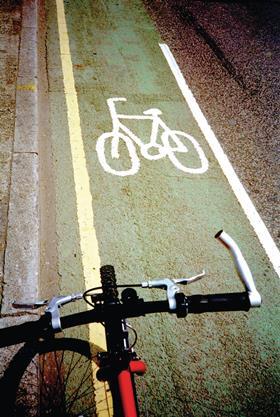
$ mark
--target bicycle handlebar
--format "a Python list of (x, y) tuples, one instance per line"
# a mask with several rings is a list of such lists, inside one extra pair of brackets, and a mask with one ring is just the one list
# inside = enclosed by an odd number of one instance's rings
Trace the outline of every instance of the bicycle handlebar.
[(261, 304), (261, 297), (257, 290), (250, 270), (239, 248), (232, 238), (225, 231), (220, 231), (214, 236), (218, 239), (229, 249), (233, 257), (238, 274), (244, 285), (247, 292), (206, 295), (201, 295), (185, 296), (176, 284), (180, 283), (185, 284), (192, 282), (204, 276), (204, 272), (194, 277), (176, 280), (164, 279), (144, 282), (138, 286), (153, 288), (164, 288), (167, 292), (167, 301), (150, 301), (146, 302), (138, 297), (135, 291), (135, 296), (121, 299), (123, 301), (112, 304), (108, 303), (97, 303), (92, 310), (74, 314), (68, 316), (60, 317), (58, 308), (64, 304), (82, 298), (82, 294), (75, 294), (68, 296), (55, 297), (49, 304), (43, 316), (37, 321), (29, 322), (16, 326), (0, 329), (0, 347), (7, 346), (23, 342), (32, 341), (53, 336), (55, 332), (68, 328), (88, 323), (110, 321), (111, 317), (123, 319), (140, 316), (153, 313), (164, 312), (175, 313), (179, 317), (186, 317), (187, 314), (192, 313), (197, 314), (210, 312), (229, 311), (247, 311), (252, 307), (259, 307)]
[[(239, 293), (185, 296), (182, 292), (176, 294), (177, 307), (175, 311), (170, 309), (168, 301), (146, 301), (139, 299), (123, 303), (107, 305), (98, 304), (94, 309), (66, 316), (60, 318), (62, 330), (80, 325), (98, 322), (103, 322), (112, 318), (129, 318), (143, 316), (147, 314), (162, 312), (176, 313), (178, 317), (185, 317), (189, 313), (199, 314), (202, 313), (224, 311), (248, 311), (250, 308), (250, 300), (247, 292)], [(25, 323), (16, 326), (0, 329), (0, 347), (4, 347), (24, 342), (35, 341), (44, 338), (53, 337), (54, 331), (52, 326), (50, 313), (46, 312), (39, 320)]]

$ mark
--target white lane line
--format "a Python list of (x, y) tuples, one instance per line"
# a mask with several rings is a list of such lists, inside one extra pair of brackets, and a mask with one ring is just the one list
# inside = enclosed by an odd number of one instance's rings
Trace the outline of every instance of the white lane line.
[(280, 277), (280, 252), (246, 191), (241, 183), (230, 162), (223, 150), (214, 133), (208, 123), (186, 82), (182, 73), (172, 53), (167, 44), (159, 44), (162, 51), (176, 80), (179, 87), (193, 115), (220, 165), (223, 172), (248, 219), (254, 229), (259, 240), (279, 277)]

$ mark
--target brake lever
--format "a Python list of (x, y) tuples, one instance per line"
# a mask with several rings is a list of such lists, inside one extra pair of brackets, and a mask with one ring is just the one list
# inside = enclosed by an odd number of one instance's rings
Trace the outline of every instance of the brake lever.
[(12, 307), (16, 309), (37, 309), (47, 305), (49, 301), (47, 300), (42, 300), (32, 303), (28, 303), (14, 302), (12, 303)]
[(196, 281), (200, 279), (204, 276), (205, 276), (205, 272), (203, 269), (202, 273), (199, 274), (189, 278), (174, 279), (166, 278), (156, 280), (146, 281), (142, 282), (141, 284), (142, 288), (158, 288), (165, 289), (167, 292), (167, 298), (169, 305), (170, 310), (176, 310), (177, 306), (175, 295), (180, 291), (180, 287), (175, 284), (181, 284), (185, 285)]
[(81, 299), (83, 298), (83, 294), (81, 293), (78, 293), (74, 294), (70, 294), (72, 295), (54, 297), (51, 299), (45, 311), (45, 312), (50, 314), (51, 316), (51, 320), (52, 328), (55, 333), (63, 331), (62, 330), (61, 323), (60, 319), (59, 308), (64, 305)]
[(65, 296), (60, 296), (54, 297), (50, 300), (43, 300), (32, 303), (25, 303), (13, 302), (12, 304), (13, 308), (20, 309), (36, 309), (41, 307), (46, 306), (45, 313), (49, 313), (51, 317), (51, 322), (52, 328), (54, 332), (58, 332), (62, 331), (60, 319), (59, 309), (64, 305), (74, 301), (79, 300), (83, 298), (83, 293), (76, 293), (78, 294), (73, 294)]
[(189, 278), (173, 279), (174, 282), (180, 284), (184, 285), (192, 283), (199, 280), (206, 275), (206, 273), (204, 269), (201, 273)]

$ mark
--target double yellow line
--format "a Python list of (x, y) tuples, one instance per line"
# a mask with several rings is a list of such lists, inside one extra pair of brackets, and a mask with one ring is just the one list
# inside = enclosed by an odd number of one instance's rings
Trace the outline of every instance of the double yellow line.
[[(82, 136), (78, 102), (73, 72), (73, 66), (71, 57), (64, 5), (63, 0), (56, 0), (58, 28), (63, 79), (66, 102), (68, 125), (74, 177), (77, 211), (80, 239), (80, 244), (82, 259), (82, 263), (86, 289), (99, 286), (100, 282), (99, 274), (100, 260), (98, 245), (94, 224), (94, 217), (92, 205), (92, 196), (90, 190), (90, 180), (87, 168), (86, 159)], [(105, 341), (104, 328), (101, 324), (89, 325), (89, 333), (90, 341), (104, 350), (106, 346)], [(110, 415), (104, 408), (103, 396), (107, 398), (106, 392), (102, 392), (101, 387), (97, 387), (99, 381), (94, 381), (96, 391), (99, 395), (96, 399), (97, 413), (99, 417), (106, 417)], [(98, 412), (98, 404), (101, 408)]]

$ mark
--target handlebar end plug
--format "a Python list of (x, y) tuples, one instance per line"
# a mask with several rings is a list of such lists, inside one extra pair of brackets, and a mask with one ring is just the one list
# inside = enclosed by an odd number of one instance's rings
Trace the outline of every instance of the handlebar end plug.
[(255, 288), (255, 291), (249, 291), (248, 294), (251, 306), (252, 307), (260, 307), (262, 303), (262, 299), (260, 294)]

